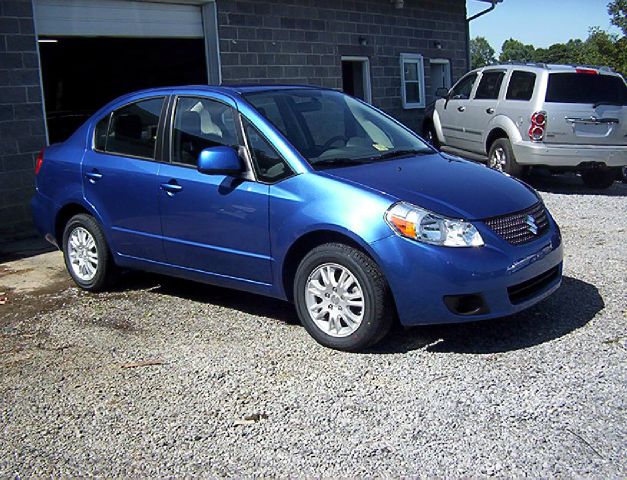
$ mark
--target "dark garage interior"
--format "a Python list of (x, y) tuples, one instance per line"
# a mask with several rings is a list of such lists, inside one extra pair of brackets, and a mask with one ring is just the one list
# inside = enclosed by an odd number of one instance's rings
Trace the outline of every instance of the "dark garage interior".
[(94, 112), (111, 100), (123, 94), (145, 88), (186, 84), (207, 84), (207, 71), (203, 39), (84, 37), (40, 37), (39, 43), (47, 124), (50, 143), (60, 142), (66, 139)]

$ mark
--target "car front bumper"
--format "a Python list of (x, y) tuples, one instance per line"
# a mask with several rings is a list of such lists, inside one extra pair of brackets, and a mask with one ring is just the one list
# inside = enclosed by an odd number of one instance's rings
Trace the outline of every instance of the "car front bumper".
[(542, 165), (558, 167), (576, 167), (583, 163), (597, 163), (604, 164), (608, 167), (621, 167), (627, 165), (627, 146), (579, 145), (568, 145), (537, 143), (526, 141), (513, 143), (512, 147), (517, 161), (520, 165)]
[[(563, 250), (560, 231), (551, 218), (549, 230), (537, 239), (522, 245), (512, 245), (499, 238), (484, 225), (476, 225), (487, 245), (480, 247), (458, 248), (432, 246), (393, 235), (370, 244), (387, 279), (393, 295), (401, 323), (406, 326), (426, 324), (457, 323), (507, 316), (530, 307), (553, 293), (561, 285)], [(473, 314), (456, 314), (447, 303), (446, 297), (480, 298), (483, 306)]]

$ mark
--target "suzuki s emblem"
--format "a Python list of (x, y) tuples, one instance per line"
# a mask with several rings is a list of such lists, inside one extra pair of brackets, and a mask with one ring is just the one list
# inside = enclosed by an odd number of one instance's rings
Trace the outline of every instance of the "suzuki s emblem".
[(527, 224), (530, 231), (532, 233), (536, 236), (538, 232), (538, 228), (534, 218), (532, 215), (527, 215), (525, 222)]

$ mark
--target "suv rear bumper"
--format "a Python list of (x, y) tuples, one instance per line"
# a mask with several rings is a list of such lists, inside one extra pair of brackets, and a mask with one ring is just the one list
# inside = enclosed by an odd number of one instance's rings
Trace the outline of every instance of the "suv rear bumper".
[(559, 167), (576, 167), (582, 163), (595, 162), (602, 163), (609, 167), (621, 167), (627, 165), (627, 146), (577, 145), (564, 145), (556, 144), (534, 143), (526, 141), (517, 142), (512, 145), (517, 162), (522, 165), (543, 165)]

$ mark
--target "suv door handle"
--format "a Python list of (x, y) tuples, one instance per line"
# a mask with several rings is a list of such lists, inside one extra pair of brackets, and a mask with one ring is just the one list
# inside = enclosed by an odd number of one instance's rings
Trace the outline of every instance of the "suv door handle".
[(163, 183), (160, 185), (161, 189), (165, 191), (169, 196), (173, 196), (175, 194), (179, 192), (183, 189), (183, 187), (177, 184), (175, 179), (173, 179), (166, 183)]
[(486, 113), (491, 114), (493, 114), (495, 111), (495, 109), (491, 107), (486, 109)]
[(85, 175), (90, 183), (94, 184), (94, 183), (99, 180), (104, 176), (96, 169), (95, 169), (90, 172), (86, 173)]
[(460, 106), (456, 109), (460, 112), (464, 112), (466, 109), (466, 107), (464, 106)]

